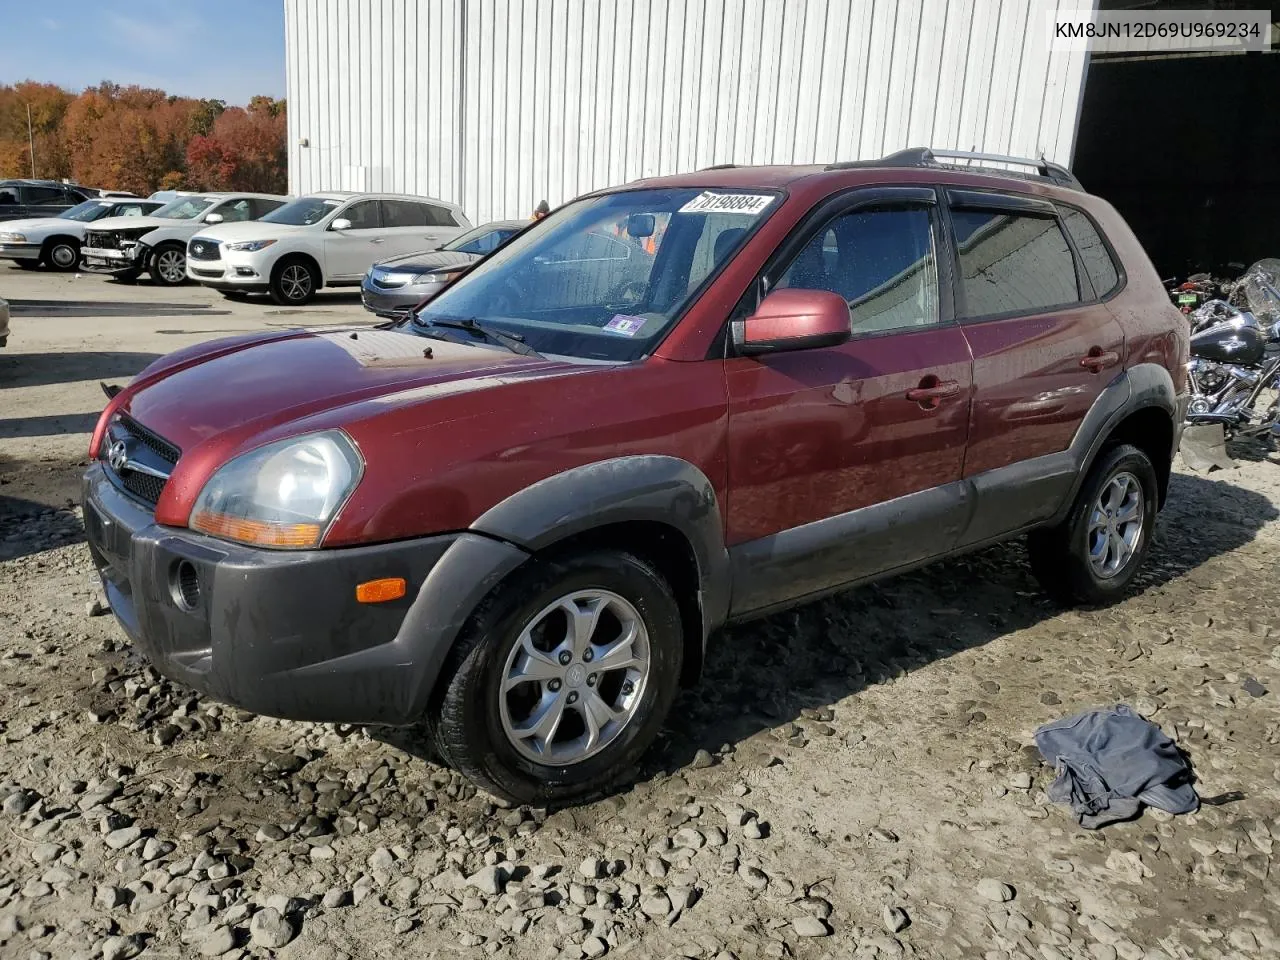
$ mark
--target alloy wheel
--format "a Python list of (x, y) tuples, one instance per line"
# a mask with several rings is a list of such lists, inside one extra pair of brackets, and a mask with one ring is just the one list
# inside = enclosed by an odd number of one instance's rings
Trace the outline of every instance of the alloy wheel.
[(1142, 486), (1136, 476), (1128, 472), (1120, 472), (1111, 478), (1103, 488), (1095, 502), (1089, 518), (1088, 531), (1089, 562), (1094, 574), (1101, 579), (1108, 579), (1120, 573), (1140, 549), (1144, 532), (1145, 512)]
[(547, 605), (526, 624), (506, 661), (502, 674), (499, 702), (502, 727), (509, 742), (521, 756), (540, 764), (562, 766), (581, 762), (599, 753), (615, 740), (634, 717), (642, 701), (650, 669), (650, 640), (642, 616), (628, 600), (610, 591), (593, 589), (572, 592)]
[(280, 287), (286, 299), (293, 301), (303, 300), (310, 294), (312, 282), (309, 270), (305, 267), (298, 264), (293, 264), (285, 267), (281, 274), (280, 281)]
[(157, 258), (157, 268), (161, 277), (166, 283), (175, 284), (182, 282), (186, 276), (185, 254), (177, 250), (170, 249), (161, 252)]

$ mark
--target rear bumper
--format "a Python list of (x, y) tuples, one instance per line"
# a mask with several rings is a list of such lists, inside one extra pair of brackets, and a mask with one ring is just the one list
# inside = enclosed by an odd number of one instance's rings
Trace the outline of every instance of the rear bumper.
[(41, 245), (36, 243), (0, 243), (0, 259), (9, 259), (13, 260), (26, 259), (39, 259), (41, 254)]
[[(122, 627), (162, 674), (214, 698), (262, 714), (307, 721), (404, 725), (419, 720), (451, 644), (483, 594), (526, 557), (517, 547), (473, 534), (449, 534), (375, 546), (295, 552), (254, 549), (155, 523), (151, 512), (116, 487), (103, 464), (91, 465), (82, 482), (87, 539), (111, 607)], [(406, 599), (381, 604), (358, 604), (353, 593), (357, 583), (384, 577), (404, 577), (411, 587)]]

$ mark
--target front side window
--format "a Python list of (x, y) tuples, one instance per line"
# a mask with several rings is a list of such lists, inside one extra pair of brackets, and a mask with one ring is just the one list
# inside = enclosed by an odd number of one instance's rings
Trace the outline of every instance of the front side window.
[(1088, 216), (1081, 211), (1073, 208), (1064, 208), (1063, 221), (1074, 243), (1097, 296), (1101, 299), (1109, 295), (1119, 283), (1119, 274), (1109, 250)]
[(750, 234), (781, 204), (777, 193), (724, 191), (687, 188), (631, 190), (575, 201), (515, 236), (421, 309), (407, 329), (429, 325), (432, 320), (476, 320), (522, 336), (532, 348), (542, 353), (619, 361), (634, 360), (648, 353), (710, 278), (739, 250)]
[(380, 210), (380, 202), (375, 200), (355, 202), (342, 213), (342, 217), (350, 221), (352, 230), (378, 228), (382, 226), (382, 220)]
[(252, 219), (251, 201), (247, 198), (229, 201), (217, 208), (216, 212), (223, 216), (223, 222), (242, 222)]
[(153, 212), (153, 216), (170, 219), (183, 220), (193, 219), (198, 216), (211, 206), (214, 201), (207, 198), (192, 196), (176, 198)]
[(835, 218), (807, 244), (779, 278), (776, 287), (828, 290), (840, 295), (849, 305), (854, 335), (935, 324), (939, 319), (937, 266), (931, 210), (925, 207), (898, 207), (894, 208), (861, 208)]
[(1079, 292), (1074, 261), (1066, 239), (1055, 217), (1003, 211), (959, 209), (952, 211), (967, 316), (974, 317), (1020, 313), (1032, 313), (1079, 302)]
[(131, 204), (121, 204), (116, 206), (112, 212), (112, 216), (119, 216), (134, 217), (143, 215), (143, 207), (136, 202)]
[(262, 222), (275, 223), (285, 225), (307, 226), (317, 223), (335, 211), (341, 204), (340, 200), (317, 197), (303, 197), (278, 207), (261, 217)]

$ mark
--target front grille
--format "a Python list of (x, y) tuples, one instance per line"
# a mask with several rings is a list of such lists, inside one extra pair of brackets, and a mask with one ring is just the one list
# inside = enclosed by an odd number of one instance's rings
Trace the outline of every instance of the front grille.
[(373, 284), (380, 288), (387, 289), (395, 289), (405, 286), (406, 281), (400, 277), (374, 270), (370, 275)]
[[(102, 456), (109, 466), (112, 475), (121, 487), (136, 498), (154, 507), (166, 487), (168, 475), (180, 457), (179, 449), (125, 414), (117, 414), (105, 436)], [(129, 461), (166, 475), (157, 476), (150, 472), (125, 465), (118, 469), (110, 463), (111, 446), (121, 442), (125, 443)]]
[(220, 260), (220, 242), (212, 240), (193, 240), (188, 246), (188, 258), (194, 260)]

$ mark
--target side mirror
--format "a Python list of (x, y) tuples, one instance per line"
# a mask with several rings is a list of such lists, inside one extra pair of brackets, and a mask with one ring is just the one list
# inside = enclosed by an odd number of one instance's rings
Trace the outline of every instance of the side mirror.
[(207, 224), (216, 224), (224, 222), (224, 216), (219, 213), (210, 213), (205, 217), (204, 222)]
[(738, 353), (747, 356), (839, 345), (851, 338), (851, 318), (847, 302), (839, 295), (828, 291), (784, 288), (769, 293), (761, 302), (755, 313), (745, 319), (732, 324), (733, 341)]
[(351, 221), (346, 218), (337, 218), (330, 224), (330, 229), (337, 231), (342, 231), (350, 229), (352, 225)]

